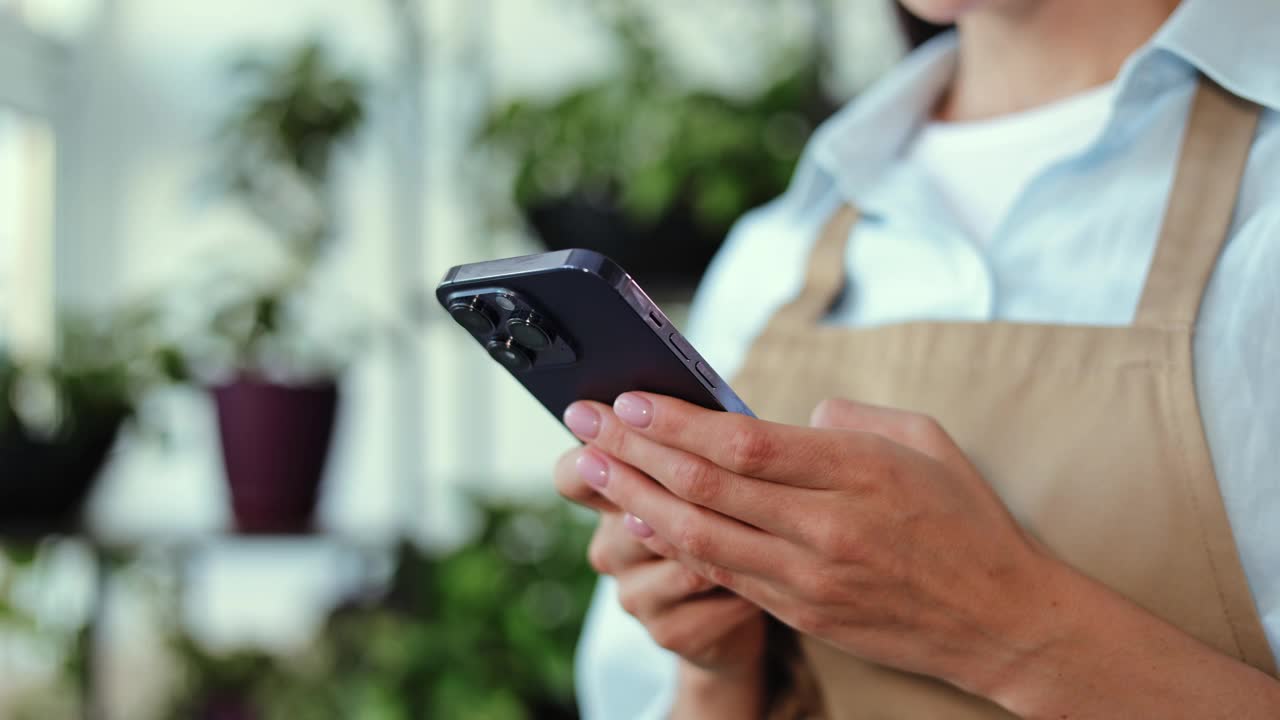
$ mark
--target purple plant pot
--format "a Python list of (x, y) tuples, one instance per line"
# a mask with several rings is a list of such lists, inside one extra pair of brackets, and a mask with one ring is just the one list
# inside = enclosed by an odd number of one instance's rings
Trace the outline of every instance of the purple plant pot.
[(237, 531), (247, 534), (297, 534), (310, 532), (326, 463), (339, 399), (337, 384), (329, 382), (300, 386), (280, 385), (243, 375), (230, 382), (212, 389), (216, 405), (225, 467)]
[(207, 699), (199, 712), (198, 720), (257, 720), (258, 716), (249, 700), (231, 693), (224, 693)]

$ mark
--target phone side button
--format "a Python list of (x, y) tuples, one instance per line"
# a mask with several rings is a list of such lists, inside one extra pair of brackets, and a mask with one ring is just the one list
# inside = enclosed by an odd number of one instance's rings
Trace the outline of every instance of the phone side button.
[(695, 368), (697, 371), (712, 389), (716, 388), (718, 379), (715, 373), (703, 362), (697, 362)]
[(693, 353), (692, 348), (683, 339), (678, 333), (671, 333), (668, 338), (671, 345), (682, 358), (687, 361), (692, 359)]

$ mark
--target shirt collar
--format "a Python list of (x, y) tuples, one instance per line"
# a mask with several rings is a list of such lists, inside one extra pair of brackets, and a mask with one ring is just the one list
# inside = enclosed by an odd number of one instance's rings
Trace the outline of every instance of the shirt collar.
[[(1280, 13), (1275, 0), (1184, 0), (1151, 40), (1129, 59), (1118, 78), (1117, 103), (1135, 102), (1169, 84), (1180, 82), (1200, 71), (1237, 95), (1274, 110), (1280, 110), (1280, 44), (1274, 37)], [(811, 144), (814, 162), (836, 182), (843, 197), (859, 205), (864, 212), (874, 213), (873, 189), (918, 130), (955, 71), (957, 45), (954, 33), (946, 33), (913, 52), (888, 76), (834, 116), (818, 130)], [(1176, 62), (1162, 62), (1171, 56)]]
[(916, 132), (952, 77), (956, 61), (956, 41), (953, 33), (948, 33), (931, 41), (910, 55), (884, 79), (871, 87), (820, 127), (811, 142), (814, 163), (835, 180), (843, 197), (858, 204), (863, 211), (868, 211), (866, 196)]
[(1280, 26), (1280, 7), (1275, 0), (1184, 0), (1149, 43), (1149, 47), (1167, 51), (1206, 75), (1231, 92), (1273, 110), (1280, 110), (1280, 43), (1276, 40)]

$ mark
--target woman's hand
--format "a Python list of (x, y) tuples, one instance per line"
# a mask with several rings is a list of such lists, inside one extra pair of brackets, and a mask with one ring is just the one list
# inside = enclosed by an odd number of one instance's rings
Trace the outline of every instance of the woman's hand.
[(763, 689), (764, 615), (758, 607), (715, 584), (674, 559), (675, 550), (658, 539), (643, 545), (636, 537), (635, 530), (644, 525), (598, 494), (585, 480), (603, 471), (592, 454), (578, 448), (564, 454), (556, 465), (555, 480), (558, 491), (572, 501), (599, 511), (601, 516), (587, 555), (597, 572), (615, 577), (621, 607), (643, 624), (655, 643), (681, 657), (677, 698), (671, 717), (754, 717), (760, 715)]
[(1280, 718), (1280, 683), (1251, 667), (1215, 651), (1059, 561), (1023, 531), (951, 438), (933, 421), (918, 414), (827, 400), (815, 410), (811, 429), (707, 410), (663, 396), (628, 392), (611, 407), (577, 402), (565, 415), (566, 424), (588, 444), (587, 481), (614, 504), (646, 521), (628, 526), (644, 543), (751, 601), (797, 629), (861, 657), (895, 668), (936, 677), (994, 701), (1020, 717), (1123, 718), (1133, 717)]
[(1057, 565), (1024, 533), (957, 446), (937, 424), (918, 415), (838, 401), (825, 402), (814, 413), (814, 428), (780, 425), (738, 415), (708, 411), (671, 398), (631, 392), (619, 398), (613, 409), (597, 403), (576, 403), (566, 414), (567, 425), (589, 445), (577, 465), (591, 470), (582, 477), (612, 502), (648, 522), (630, 527), (653, 551), (675, 556), (698, 573), (752, 601), (794, 627), (858, 655), (897, 668), (944, 678), (978, 691), (1038, 649), (1038, 619), (1052, 608), (1040, 590)]

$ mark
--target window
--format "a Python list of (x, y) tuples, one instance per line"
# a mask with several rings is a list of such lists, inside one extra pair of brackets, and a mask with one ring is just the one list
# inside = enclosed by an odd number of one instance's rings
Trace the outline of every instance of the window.
[(54, 294), (52, 284), (54, 138), (49, 126), (41, 120), (0, 106), (0, 341), (19, 357), (44, 358), (52, 352), (54, 341)]
[(39, 358), (52, 353), (54, 341), (53, 234), (56, 103), (67, 53), (52, 29), (59, 24), (46, 22), (50, 16), (67, 18), (70, 5), (62, 0), (0, 0), (0, 343), (19, 356)]

